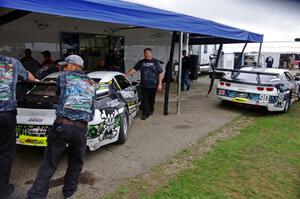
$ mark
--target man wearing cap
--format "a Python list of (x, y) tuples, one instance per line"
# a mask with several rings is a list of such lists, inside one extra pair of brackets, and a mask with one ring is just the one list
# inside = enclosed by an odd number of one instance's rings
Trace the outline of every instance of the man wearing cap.
[(41, 199), (46, 198), (49, 188), (50, 181), (56, 170), (59, 164), (60, 158), (68, 145), (69, 150), (68, 161), (68, 167), (64, 179), (63, 194), (65, 198), (69, 198), (76, 192), (79, 179), (83, 166), (83, 157), (85, 153), (86, 147), (87, 132), (88, 122), (92, 120), (94, 115), (94, 100), (96, 89), (96, 84), (86, 74), (82, 72), (83, 62), (82, 58), (77, 55), (69, 55), (65, 61), (58, 64), (62, 65), (66, 65), (63, 72), (57, 77), (57, 94), (59, 97), (58, 106), (56, 110), (56, 118), (52, 127), (48, 132), (47, 141), (47, 146), (45, 151), (44, 160), (39, 170), (33, 185), (27, 193), (27, 199)]
[(19, 77), (24, 80), (37, 81), (33, 75), (30, 72), (26, 71), (22, 64), (17, 60), (11, 57), (0, 55), (0, 122), (0, 185), (0, 198), (5, 198), (11, 194), (14, 190), (14, 185), (9, 184), (9, 180), (12, 163), (13, 155), (13, 150), (15, 145), (16, 139), (16, 116), (17, 112), (16, 110), (17, 106), (16, 99), (16, 86), (18, 78)]
[(44, 66), (42, 67), (46, 66), (48, 67), (54, 63), (53, 59), (51, 57), (51, 52), (47, 50), (43, 51), (42, 54), (44, 59), (42, 63), (41, 62), (41, 66)]

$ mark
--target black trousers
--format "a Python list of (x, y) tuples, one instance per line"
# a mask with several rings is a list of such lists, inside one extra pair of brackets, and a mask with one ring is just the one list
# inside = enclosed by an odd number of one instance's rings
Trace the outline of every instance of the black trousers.
[(16, 113), (17, 112), (14, 111), (10, 112), (0, 112), (0, 197), (6, 193), (8, 187), (12, 164), (13, 156), (14, 149), (16, 141), (16, 133), (15, 129), (16, 125)]
[(157, 88), (143, 88), (142, 86), (141, 90), (142, 98), (141, 100), (142, 112), (143, 115), (148, 116), (152, 113), (154, 112), (155, 99), (156, 95)]
[(69, 153), (68, 156), (68, 167), (64, 177), (64, 182), (63, 193), (65, 197), (69, 197), (76, 191), (79, 180), (80, 174), (82, 170), (84, 161), (83, 159), (86, 149), (86, 143), (87, 127), (81, 127), (72, 125), (59, 124), (55, 123), (51, 129), (48, 133), (48, 137), (47, 139), (48, 145), (45, 151), (44, 158), (43, 162), (39, 170), (36, 178), (33, 185), (30, 189), (27, 194), (27, 199), (42, 199), (46, 198), (49, 189), (50, 181), (56, 170), (59, 164), (60, 159), (68, 144)]

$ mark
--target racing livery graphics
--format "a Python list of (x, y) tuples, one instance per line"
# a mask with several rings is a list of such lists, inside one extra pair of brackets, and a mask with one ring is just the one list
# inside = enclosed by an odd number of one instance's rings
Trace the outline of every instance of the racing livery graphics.
[(10, 64), (5, 65), (0, 63), (0, 100), (2, 101), (6, 101), (11, 99), (11, 95), (12, 93), (10, 84), (13, 82), (13, 66), (14, 65)]
[(91, 83), (88, 79), (78, 76), (70, 75), (66, 75), (67, 83), (67, 84), (65, 88), (65, 94), (67, 97), (67, 99), (65, 99), (64, 107), (65, 109), (69, 109), (81, 111), (91, 113), (91, 109), (93, 102), (93, 98), (95, 91), (95, 86), (94, 88), (92, 81)]
[(299, 81), (295, 81), (295, 79), (288, 70), (281, 69), (248, 67), (245, 67), (239, 70), (217, 69), (220, 71), (227, 72), (220, 80), (217, 87), (217, 96), (223, 100), (252, 105), (266, 107), (268, 111), (274, 111), (287, 112), (293, 103), (299, 100)]
[[(121, 73), (115, 72), (108, 72), (103, 71), (99, 72), (93, 72), (86, 75), (98, 84), (94, 87), (84, 79), (72, 79), (65, 92), (69, 93), (69, 97), (65, 101), (64, 107), (74, 110), (89, 111), (88, 107), (93, 103), (93, 98), (71, 97), (74, 96), (79, 96), (82, 91), (73, 85), (80, 84), (82, 88), (91, 93), (96, 92), (96, 99), (94, 100), (94, 119), (88, 123), (87, 147), (93, 151), (104, 145), (116, 142), (121, 144), (127, 141), (128, 135), (128, 129), (139, 108), (140, 101), (139, 98), (138, 85), (134, 85), (125, 77)], [(55, 93), (56, 79), (60, 74), (56, 73), (50, 75), (39, 83), (35, 83), (35, 86), (23, 97), (18, 100), (17, 133), (17, 144), (32, 146), (47, 146), (47, 131), (53, 124), (56, 117), (55, 112), (57, 105), (57, 97)], [(70, 76), (69, 78), (74, 78)]]

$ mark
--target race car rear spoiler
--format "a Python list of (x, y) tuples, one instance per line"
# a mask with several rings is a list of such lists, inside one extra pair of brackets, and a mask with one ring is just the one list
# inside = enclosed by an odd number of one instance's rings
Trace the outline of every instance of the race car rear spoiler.
[[(252, 74), (256, 74), (259, 78), (259, 75), (266, 75), (273, 76), (277, 76), (281, 75), (278, 73), (274, 73), (258, 71), (249, 71), (234, 69), (215, 69), (214, 76), (215, 79), (220, 79), (226, 74), (223, 72), (231, 72), (231, 75), (234, 75), (234, 73), (241, 73)], [(213, 72), (211, 73), (210, 74), (210, 78), (211, 76)]]

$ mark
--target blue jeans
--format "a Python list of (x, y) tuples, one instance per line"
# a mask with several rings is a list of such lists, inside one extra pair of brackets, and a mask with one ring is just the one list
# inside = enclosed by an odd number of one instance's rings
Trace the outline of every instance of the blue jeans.
[(186, 90), (188, 89), (190, 85), (189, 78), (189, 70), (183, 70), (182, 73), (181, 86), (182, 90)]

